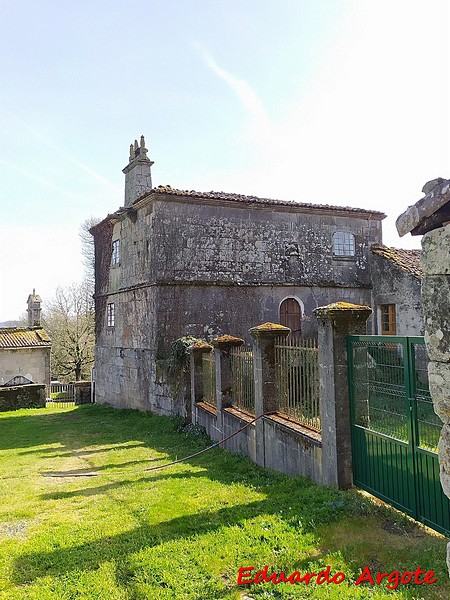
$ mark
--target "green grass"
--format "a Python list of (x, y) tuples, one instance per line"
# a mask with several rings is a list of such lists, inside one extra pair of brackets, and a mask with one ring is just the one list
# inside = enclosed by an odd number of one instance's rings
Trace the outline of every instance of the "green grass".
[[(143, 468), (160, 465), (205, 447), (210, 443), (203, 437), (176, 431), (176, 421), (138, 412), (86, 405), (70, 409), (54, 408), (22, 410), (0, 414), (0, 600), (64, 600), (81, 599), (130, 600), (159, 599), (223, 600), (252, 599), (363, 598), (448, 599), (450, 587), (445, 564), (445, 538), (418, 526), (395, 511), (358, 492), (342, 492), (318, 486), (303, 478), (290, 478), (256, 466), (248, 460), (217, 448), (199, 457), (163, 470), (144, 472)], [(237, 586), (238, 568), (269, 565), (269, 572), (318, 571), (330, 565), (332, 573), (343, 571), (347, 579), (341, 584), (259, 584)], [(384, 585), (355, 587), (354, 580), (366, 564), (375, 571), (413, 570), (419, 566), (436, 571), (438, 582), (431, 585), (408, 585), (391, 592)], [(96, 471), (97, 477), (43, 477), (43, 473), (84, 473)]]

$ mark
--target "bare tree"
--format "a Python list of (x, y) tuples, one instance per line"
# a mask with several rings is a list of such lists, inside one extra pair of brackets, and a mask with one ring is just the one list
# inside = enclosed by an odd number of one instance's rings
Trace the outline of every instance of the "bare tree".
[(81, 250), (83, 263), (85, 271), (84, 279), (90, 287), (92, 294), (94, 290), (94, 274), (95, 262), (94, 239), (90, 232), (90, 228), (99, 223), (101, 219), (91, 216), (80, 225), (79, 236), (81, 243)]
[(94, 361), (94, 303), (91, 290), (87, 281), (80, 284), (73, 284), (67, 288), (58, 288), (54, 299), (48, 305), (44, 311), (43, 324), (52, 339), (52, 374), (64, 380), (90, 379), (90, 369)]

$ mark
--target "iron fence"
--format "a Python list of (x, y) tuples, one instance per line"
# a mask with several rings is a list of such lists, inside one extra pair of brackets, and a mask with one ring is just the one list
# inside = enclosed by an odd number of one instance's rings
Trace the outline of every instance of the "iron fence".
[(236, 408), (252, 415), (256, 414), (255, 413), (254, 386), (253, 351), (251, 347), (241, 347), (233, 348), (231, 355), (232, 392), (232, 403)]
[(214, 352), (202, 354), (202, 365), (203, 387), (203, 401), (217, 408), (216, 393), (216, 370)]
[(313, 338), (277, 338), (275, 345), (276, 385), (278, 400), (278, 411), (283, 414), (316, 431), (321, 432), (319, 386), (319, 352), (317, 340)]
[(46, 386), (46, 406), (56, 406), (63, 407), (67, 406), (69, 407), (74, 405), (75, 401), (75, 387), (74, 383), (61, 383), (52, 383), (48, 386)]

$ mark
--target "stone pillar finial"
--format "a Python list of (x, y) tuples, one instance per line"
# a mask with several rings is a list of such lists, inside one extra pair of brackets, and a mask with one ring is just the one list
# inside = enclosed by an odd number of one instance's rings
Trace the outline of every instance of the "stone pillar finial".
[(130, 144), (129, 158), (129, 162), (131, 162), (135, 157), (134, 148), (133, 144)]
[(223, 420), (222, 409), (231, 406), (232, 402), (232, 391), (233, 383), (231, 361), (231, 353), (233, 349), (241, 346), (245, 343), (243, 339), (229, 335), (223, 335), (212, 340), (211, 342), (214, 348), (216, 371), (216, 396), (217, 418), (217, 426), (220, 431), (223, 431)]

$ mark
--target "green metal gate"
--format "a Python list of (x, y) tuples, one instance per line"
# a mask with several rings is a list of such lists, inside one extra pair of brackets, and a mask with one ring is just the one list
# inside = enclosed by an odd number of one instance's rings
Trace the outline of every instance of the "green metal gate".
[(418, 337), (378, 336), (348, 336), (349, 383), (351, 410), (353, 477), (355, 484), (429, 526), (445, 534), (450, 534), (450, 501), (443, 492), (440, 484), (437, 448), (442, 423), (434, 412), (428, 386), (427, 359), (423, 338)]

